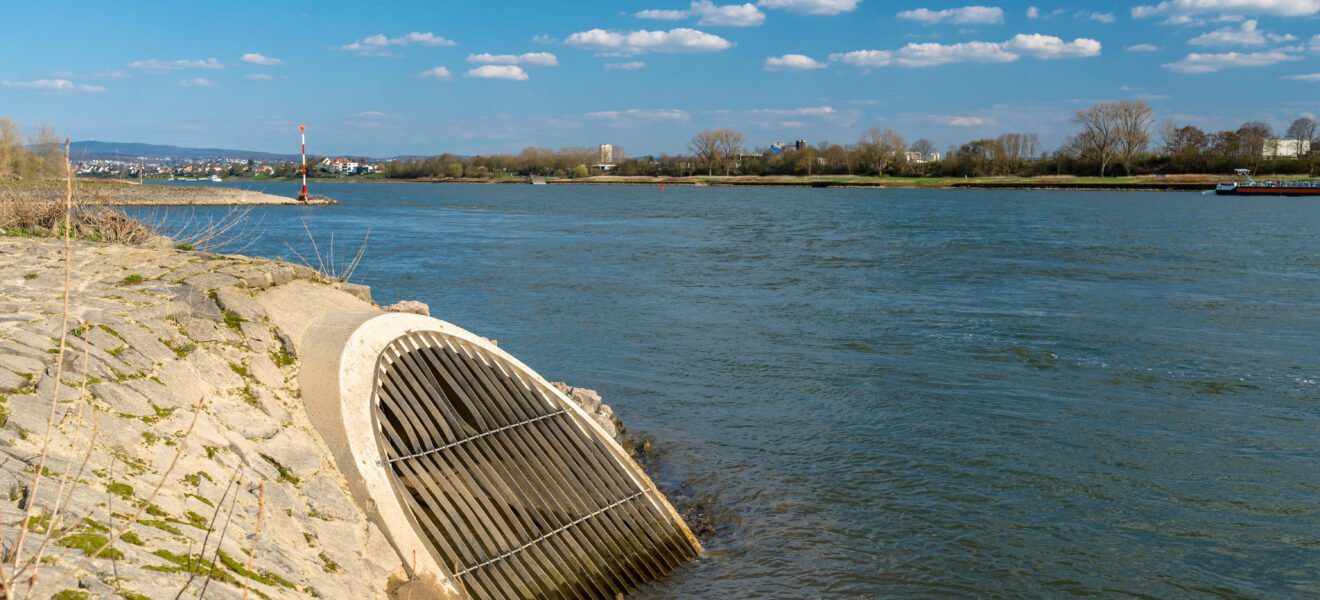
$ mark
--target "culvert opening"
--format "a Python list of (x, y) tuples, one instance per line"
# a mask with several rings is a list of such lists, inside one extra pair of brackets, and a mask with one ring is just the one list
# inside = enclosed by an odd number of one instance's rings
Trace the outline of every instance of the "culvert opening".
[(578, 597), (612, 598), (663, 575), (700, 552), (692, 537), (648, 479), (633, 472), (636, 466), (618, 455), (618, 447), (557, 395), (537, 384), (540, 378), (479, 345), (437, 332), (417, 331), (395, 339), (384, 348), (377, 363), (373, 402), (377, 439), (390, 481), (414, 528), (434, 557), (469, 596), (481, 598)]

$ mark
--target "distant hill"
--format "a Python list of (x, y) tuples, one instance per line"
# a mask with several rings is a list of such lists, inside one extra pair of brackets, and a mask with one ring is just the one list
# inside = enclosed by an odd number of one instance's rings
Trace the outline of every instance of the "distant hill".
[(208, 159), (248, 159), (266, 161), (287, 161), (300, 159), (297, 154), (280, 154), (256, 151), (210, 148), (195, 148), (139, 143), (88, 141), (71, 142), (71, 155), (75, 160), (100, 159), (128, 159), (139, 157), (185, 159), (203, 160)]

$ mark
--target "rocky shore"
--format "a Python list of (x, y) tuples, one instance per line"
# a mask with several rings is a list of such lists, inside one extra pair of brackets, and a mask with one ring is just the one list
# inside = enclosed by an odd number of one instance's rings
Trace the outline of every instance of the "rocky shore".
[[(373, 309), (369, 288), (329, 281), (311, 269), (269, 260), (184, 251), (74, 242), (68, 326), (63, 324), (64, 257), (62, 240), (0, 238), (0, 483), (6, 493), (0, 505), (4, 567), (20, 592), (43, 598), (173, 598), (179, 593), (217, 598), (382, 598), (407, 581), (403, 563), (386, 538), (351, 499), (325, 445), (308, 421), (297, 380), (300, 364), (286, 333), (268, 319), (265, 303), (276, 297)], [(609, 431), (620, 435), (623, 426), (595, 392), (558, 385)], [(407, 302), (391, 309), (423, 312), (426, 306)], [(60, 336), (67, 331), (66, 350), (60, 355)]]
[[(296, 198), (231, 187), (207, 186), (189, 186), (142, 184), (119, 180), (75, 180), (75, 196), (80, 204), (92, 205), (147, 206), (154, 205), (177, 206), (323, 205), (335, 203), (331, 198), (313, 195), (306, 202)], [(34, 199), (43, 201), (62, 202), (65, 186), (64, 181), (43, 181), (39, 182), (27, 182), (12, 186), (13, 191)]]

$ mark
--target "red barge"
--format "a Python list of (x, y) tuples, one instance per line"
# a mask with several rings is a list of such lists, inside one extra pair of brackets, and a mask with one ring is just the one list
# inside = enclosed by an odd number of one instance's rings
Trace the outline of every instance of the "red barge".
[(1219, 195), (1260, 196), (1307, 196), (1320, 197), (1320, 181), (1314, 180), (1268, 181), (1257, 181), (1253, 179), (1248, 169), (1236, 169), (1237, 175), (1246, 178), (1245, 182), (1237, 181), (1217, 184), (1214, 192)]

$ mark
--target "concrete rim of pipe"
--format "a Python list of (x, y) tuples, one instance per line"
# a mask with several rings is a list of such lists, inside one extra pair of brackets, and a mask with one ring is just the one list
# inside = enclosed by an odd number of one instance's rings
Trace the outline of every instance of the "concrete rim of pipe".
[[(449, 568), (438, 563), (429, 543), (418, 532), (418, 526), (396, 489), (378, 438), (374, 397), (378, 361), (386, 348), (397, 339), (418, 332), (432, 332), (460, 340), (502, 360), (522, 374), (538, 390), (573, 413), (576, 420), (587, 427), (599, 438), (638, 486), (655, 490), (654, 483), (626, 451), (581, 408), (529, 367), (487, 340), (453, 324), (417, 314), (344, 312), (325, 315), (308, 325), (301, 341), (302, 359), (300, 382), (310, 420), (330, 448), (335, 463), (346, 478), (352, 498), (385, 533), (411, 575), (413, 591), (429, 596), (463, 598)], [(700, 555), (701, 545), (662, 493), (648, 494), (659, 510), (673, 521)]]

